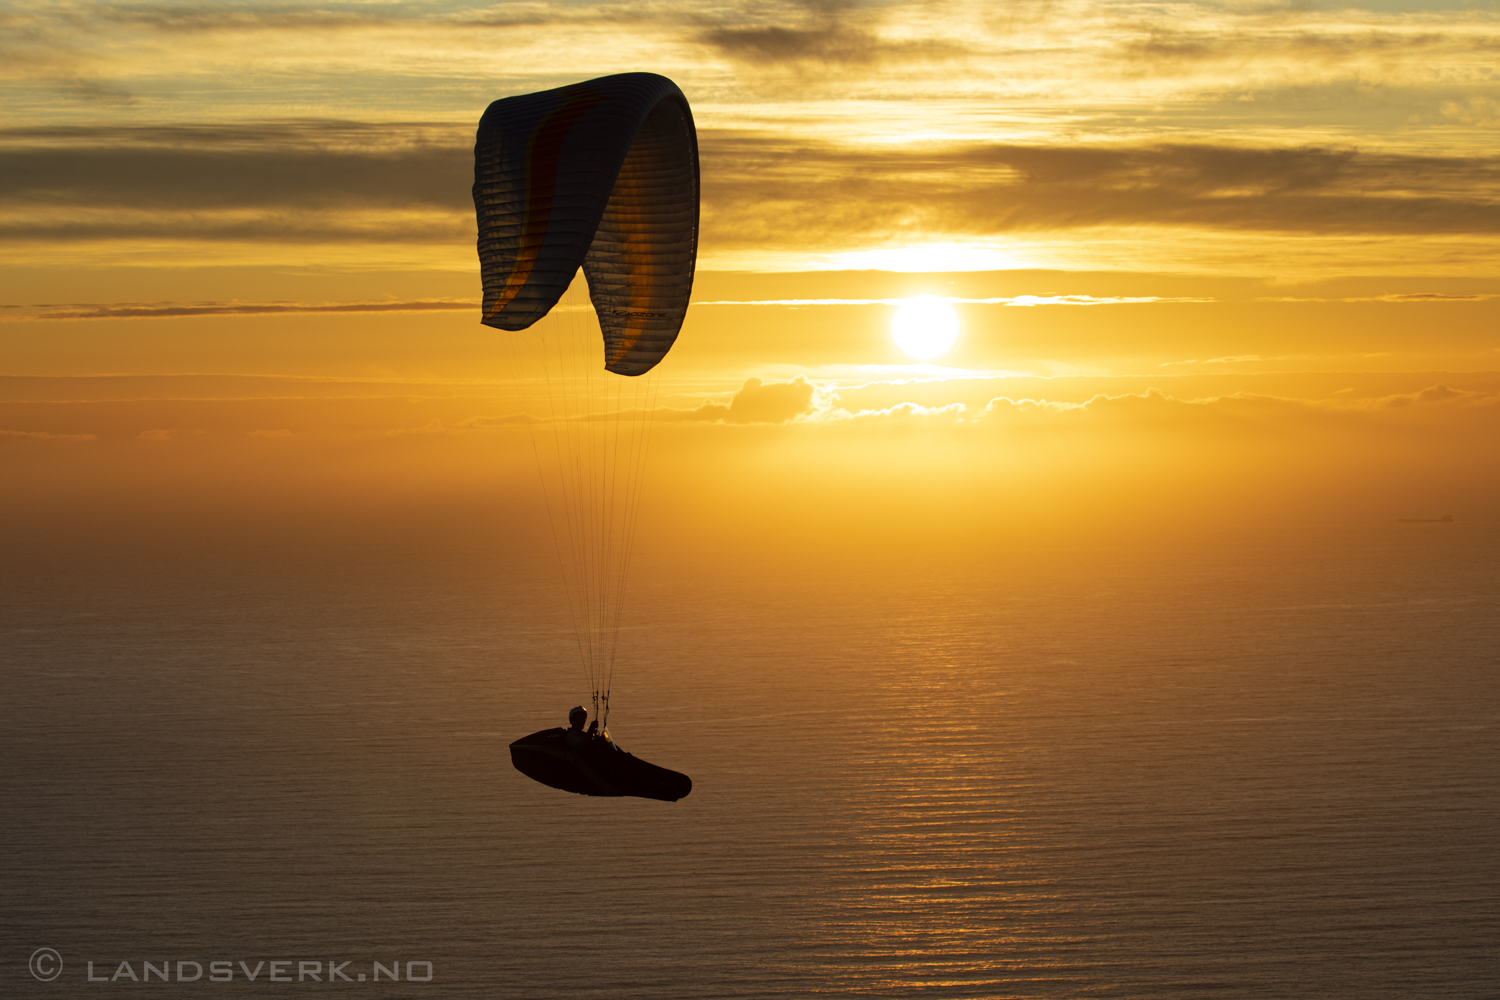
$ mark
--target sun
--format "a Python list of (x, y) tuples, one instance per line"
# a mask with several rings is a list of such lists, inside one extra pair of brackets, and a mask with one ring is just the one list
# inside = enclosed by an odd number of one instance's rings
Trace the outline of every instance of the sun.
[(911, 358), (919, 360), (932, 360), (943, 356), (955, 345), (959, 332), (958, 317), (950, 304), (937, 296), (923, 295), (908, 299), (895, 311), (891, 324), (892, 335), (900, 349)]

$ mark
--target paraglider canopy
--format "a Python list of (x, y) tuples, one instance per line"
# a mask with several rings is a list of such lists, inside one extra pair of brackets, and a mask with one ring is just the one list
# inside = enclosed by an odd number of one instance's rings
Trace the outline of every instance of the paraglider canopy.
[(618, 375), (642, 375), (660, 362), (675, 341), (685, 316), (695, 268), (699, 211), (699, 179), (696, 134), (687, 99), (673, 82), (655, 74), (633, 72), (493, 102), (485, 112), (476, 137), (474, 187), (483, 288), (483, 323), (506, 331), (524, 330), (550, 311), (582, 266), (604, 338), (605, 369)]

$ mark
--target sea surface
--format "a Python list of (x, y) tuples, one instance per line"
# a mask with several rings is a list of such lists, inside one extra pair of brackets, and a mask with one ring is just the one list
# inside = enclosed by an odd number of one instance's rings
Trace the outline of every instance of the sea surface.
[[(783, 997), (1456, 998), (1500, 997), (1500, 524), (1312, 524), (1129, 543), (922, 558), (743, 562), (731, 551), (640, 564), (609, 726), (625, 750), (693, 776), (694, 792), (679, 803), (577, 797), (533, 783), (510, 767), (509, 741), (555, 724), (584, 696), (554, 581), (540, 561), (476, 544), (246, 537), (227, 547), (186, 529), (130, 545), (10, 545), (0, 598), (1, 995), (23, 997), (350, 992), (367, 996), (733, 998)], [(64, 963), (51, 983), (32, 977), (27, 958), (45, 946)], [(230, 962), (230, 981), (209, 981), (213, 961)]]

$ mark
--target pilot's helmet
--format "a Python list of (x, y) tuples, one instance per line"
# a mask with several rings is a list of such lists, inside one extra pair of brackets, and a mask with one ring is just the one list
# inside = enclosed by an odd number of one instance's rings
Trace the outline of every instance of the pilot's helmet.
[(587, 710), (581, 706), (576, 706), (569, 711), (568, 716), (570, 724), (577, 717), (581, 716), (585, 718), (587, 717)]

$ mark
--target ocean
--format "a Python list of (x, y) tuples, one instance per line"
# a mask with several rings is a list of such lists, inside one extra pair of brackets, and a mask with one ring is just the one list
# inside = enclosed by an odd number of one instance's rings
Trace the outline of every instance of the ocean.
[(1188, 530), (1178, 539), (1057, 542), (856, 558), (724, 550), (643, 558), (632, 588), (609, 728), (622, 748), (693, 777), (694, 791), (679, 803), (579, 797), (535, 784), (510, 767), (508, 742), (564, 719), (586, 696), (550, 564), (488, 534), (412, 527), (403, 531), (153, 528), (9, 542), (0, 600), (3, 995), (11, 998), (347, 990), (379, 997), (976, 997), (1471, 998), (1500, 996), (1500, 730), (1500, 524), (1339, 523)]

